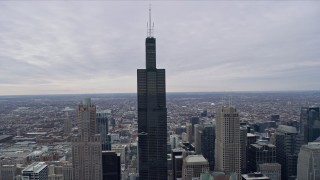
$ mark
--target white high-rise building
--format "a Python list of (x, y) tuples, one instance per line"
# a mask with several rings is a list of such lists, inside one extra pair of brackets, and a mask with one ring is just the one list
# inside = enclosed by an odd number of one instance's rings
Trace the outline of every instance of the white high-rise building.
[(233, 172), (237, 173), (239, 179), (241, 178), (240, 165), (240, 129), (239, 114), (235, 108), (227, 106), (224, 106), (217, 109), (216, 114), (216, 125), (215, 158), (215, 171), (219, 171), (229, 173), (233, 173)]
[(96, 106), (92, 104), (90, 99), (86, 99), (78, 106), (79, 119), (78, 126), (79, 132), (77, 136), (72, 137), (72, 143), (73, 175), (73, 179), (80, 180), (102, 180), (102, 166), (101, 143), (101, 139), (100, 134), (96, 134)]
[(320, 142), (311, 142), (306, 145), (303, 145), (300, 150), (298, 158), (297, 172), (297, 176), (298, 180), (316, 180), (320, 179)]
[(175, 134), (171, 134), (173, 135), (170, 135), (170, 140), (171, 148), (174, 149), (179, 147), (179, 135)]

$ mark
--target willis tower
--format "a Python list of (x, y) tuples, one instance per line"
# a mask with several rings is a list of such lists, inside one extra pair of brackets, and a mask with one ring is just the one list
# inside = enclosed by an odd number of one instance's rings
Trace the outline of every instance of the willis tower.
[(156, 40), (152, 34), (153, 28), (151, 28), (151, 9), (149, 9), (149, 19), (148, 36), (145, 41), (146, 49), (146, 69), (137, 69), (137, 87), (138, 95), (137, 93), (138, 107), (138, 154), (139, 162), (138, 166), (139, 172), (139, 180), (167, 180), (167, 115), (166, 100), (165, 77), (165, 69), (156, 69)]

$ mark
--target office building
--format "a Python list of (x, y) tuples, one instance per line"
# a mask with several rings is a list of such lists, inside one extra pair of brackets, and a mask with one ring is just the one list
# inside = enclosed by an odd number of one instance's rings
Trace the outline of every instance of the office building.
[(102, 151), (102, 168), (103, 180), (120, 180), (121, 178), (121, 167), (120, 158), (120, 154), (113, 151)]
[(22, 171), (22, 180), (48, 180), (48, 165), (44, 162), (35, 162), (33, 163), (24, 169)]
[[(48, 175), (48, 180), (64, 180), (64, 178), (62, 174), (51, 174), (53, 175)], [(30, 180), (32, 180), (31, 178)]]
[(202, 130), (202, 126), (199, 124), (195, 124), (194, 127), (194, 133), (195, 131), (194, 136), (195, 152), (195, 153), (200, 155), (201, 153), (202, 155), (201, 146), (201, 142)]
[(312, 142), (305, 145), (303, 145), (300, 150), (298, 159), (297, 172), (297, 176), (298, 180), (316, 180), (320, 179), (320, 143), (318, 142)]
[(179, 147), (179, 136), (176, 134), (172, 134), (174, 135), (170, 135), (170, 139), (171, 149), (174, 149)]
[(297, 163), (298, 153), (300, 149), (301, 144), (301, 140), (299, 136), (295, 127), (290, 126), (280, 125), (276, 130), (275, 135), (276, 155), (276, 159), (279, 164), (281, 164), (281, 175), (282, 173), (281, 179), (291, 180), (295, 180), (297, 175)]
[(96, 134), (96, 106), (92, 104), (90, 98), (83, 100), (83, 102), (79, 105), (78, 110), (79, 121), (78, 122), (78, 135), (72, 136), (72, 142), (73, 178), (77, 180), (102, 180), (102, 174), (101, 141), (100, 134)]
[(200, 123), (200, 121), (199, 117), (191, 117), (190, 120), (190, 122), (192, 126), (192, 135), (194, 138), (195, 134), (195, 128), (194, 130), (195, 125)]
[(167, 119), (166, 96), (165, 69), (157, 69), (156, 64), (156, 39), (152, 36), (151, 19), (150, 17), (148, 36), (145, 41), (146, 49), (146, 69), (138, 69), (137, 71), (138, 111), (138, 136), (139, 170), (139, 180), (167, 180)]
[(17, 174), (17, 169), (16, 165), (0, 165), (0, 180), (13, 180)]
[(64, 134), (66, 135), (70, 135), (70, 134), (72, 131), (72, 122), (69, 116), (69, 112), (67, 111), (65, 112), (66, 116), (64, 119)]
[(247, 173), (247, 127), (240, 127), (240, 156), (241, 164), (240, 162), (241, 166), (241, 173), (243, 174)]
[(264, 164), (259, 164), (258, 167), (258, 172), (260, 172), (270, 178), (270, 180), (281, 180), (281, 165), (278, 163), (262, 163)]
[(186, 125), (186, 129), (187, 139), (189, 143), (192, 143), (193, 142), (192, 129), (192, 124), (191, 123), (187, 123)]
[(215, 162), (215, 156), (214, 158), (215, 150), (215, 124), (207, 124), (203, 125), (201, 136), (201, 152), (204, 158), (208, 160), (210, 171), (212, 171), (214, 170)]
[(300, 120), (300, 124), (301, 128), (300, 129), (300, 133), (303, 134), (304, 138), (304, 144), (307, 144), (308, 142), (312, 142), (316, 140), (320, 135), (320, 112), (319, 114), (320, 108), (318, 107), (312, 107), (308, 108), (306, 107), (302, 107), (301, 110)]
[(209, 172), (209, 164), (207, 160), (201, 155), (188, 155), (188, 156), (184, 158), (183, 162), (182, 173), (182, 180), (191, 180), (195, 178), (199, 178), (202, 172), (203, 173)]
[(62, 172), (64, 179), (65, 180), (73, 180), (73, 168), (72, 164), (68, 163), (66, 165), (65, 163), (62, 167)]
[(183, 157), (183, 153), (185, 150), (181, 148), (176, 148), (178, 149), (172, 149), (171, 155), (172, 161), (172, 180), (177, 180), (175, 179), (180, 178), (182, 177), (182, 173)]
[(106, 151), (111, 150), (111, 138), (112, 137), (108, 136), (108, 117), (109, 111), (101, 111), (96, 113), (96, 133), (101, 135), (101, 141), (102, 151)]
[(238, 178), (241, 179), (240, 162), (240, 128), (239, 113), (234, 107), (224, 106), (217, 109), (216, 114), (216, 139), (215, 144), (216, 142), (215, 151), (215, 171), (219, 171), (229, 173), (233, 173), (233, 172), (237, 173)]
[(248, 167), (247, 171), (250, 172), (257, 172), (258, 166), (259, 164), (268, 163), (276, 163), (276, 148), (273, 144), (261, 142), (256, 142), (258, 143), (252, 144), (248, 147)]

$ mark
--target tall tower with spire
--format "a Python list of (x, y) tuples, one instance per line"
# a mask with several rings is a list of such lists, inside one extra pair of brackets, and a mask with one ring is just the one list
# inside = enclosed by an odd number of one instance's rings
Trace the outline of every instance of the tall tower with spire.
[(146, 69), (137, 69), (137, 78), (138, 122), (138, 152), (139, 162), (138, 166), (139, 170), (139, 180), (167, 180), (167, 117), (166, 98), (165, 75), (165, 69), (156, 69), (156, 40), (153, 36), (153, 26), (151, 26), (151, 10), (149, 7), (149, 12), (148, 35), (145, 42), (146, 48)]

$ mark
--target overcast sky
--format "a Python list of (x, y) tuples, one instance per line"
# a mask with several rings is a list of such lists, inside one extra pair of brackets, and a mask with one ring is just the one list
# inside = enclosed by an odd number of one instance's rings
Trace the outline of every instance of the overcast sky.
[[(286, 1), (282, 2), (268, 1), (259, 2), (251, 1), (230, 2), (212, 1), (196, 2), (177, 1), (173, 2), (152, 2), (152, 18), (155, 24), (155, 31), (154, 35), (157, 40), (157, 67), (166, 69), (167, 92), (223, 91), (249, 91), (320, 90), (320, 2)], [(87, 2), (75, 1), (71, 2), (51, 1), (41, 2), (33, 1), (10, 2), (0, 2), (0, 95), (25, 94), (95, 93), (136, 92), (136, 69), (145, 67), (145, 40), (147, 32), (147, 26), (149, 2), (116, 2), (104, 1)]]

